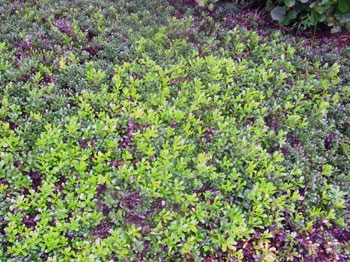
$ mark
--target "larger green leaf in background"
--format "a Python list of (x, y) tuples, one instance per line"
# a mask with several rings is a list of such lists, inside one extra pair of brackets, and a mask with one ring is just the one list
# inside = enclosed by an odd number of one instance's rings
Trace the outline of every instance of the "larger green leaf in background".
[(350, 1), (346, 0), (338, 0), (338, 9), (344, 14), (349, 11), (350, 7)]
[(271, 17), (275, 20), (279, 21), (279, 22), (283, 20), (285, 16), (286, 12), (286, 11), (285, 7), (276, 7), (271, 10)]
[(289, 7), (293, 7), (295, 4), (295, 0), (284, 0), (284, 3)]

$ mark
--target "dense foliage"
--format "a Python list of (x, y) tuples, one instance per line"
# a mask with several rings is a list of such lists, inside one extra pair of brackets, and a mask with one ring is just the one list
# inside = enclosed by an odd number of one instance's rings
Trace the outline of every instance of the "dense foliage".
[(319, 255), (332, 259), (349, 257), (349, 243), (334, 233), (349, 227), (349, 167), (350, 161), (349, 76), (345, 74), (349, 68), (349, 49), (342, 50), (342, 55), (316, 57), (305, 49), (300, 54), (297, 48), (299, 42), (289, 42), (278, 31), (265, 38), (238, 26), (229, 31), (219, 30), (219, 25), (210, 18), (199, 20), (186, 16), (182, 19), (173, 18), (175, 11), (167, 1), (79, 1), (48, 0), (44, 1), (1, 1), (0, 48), (0, 217), (0, 261), (170, 261), (202, 260), (291, 261)]

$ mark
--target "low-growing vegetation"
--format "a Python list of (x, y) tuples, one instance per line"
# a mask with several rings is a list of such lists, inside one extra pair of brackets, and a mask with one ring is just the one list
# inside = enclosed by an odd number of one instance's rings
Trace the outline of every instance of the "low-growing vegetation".
[(349, 71), (350, 48), (343, 48), (327, 54), (321, 50), (309, 48), (301, 41), (275, 31), (263, 36), (238, 25), (223, 30), (211, 16), (194, 17), (185, 13), (182, 19), (175, 18), (177, 10), (165, 0), (135, 1), (48, 0), (44, 1), (1, 1), (0, 6), (0, 141), (0, 261), (310, 261), (345, 261), (350, 258), (349, 231), (349, 178), (350, 156)]

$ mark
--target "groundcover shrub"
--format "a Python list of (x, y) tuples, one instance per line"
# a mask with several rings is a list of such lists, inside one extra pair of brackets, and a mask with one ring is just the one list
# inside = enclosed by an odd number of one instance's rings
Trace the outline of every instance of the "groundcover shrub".
[[(349, 97), (349, 86), (339, 78), (340, 65), (297, 60), (296, 48), (283, 42), (280, 33), (274, 33), (267, 42), (257, 34), (239, 27), (224, 33), (216, 34), (217, 25), (209, 18), (204, 19), (197, 30), (192, 27), (193, 19), (163, 18), (173, 10), (159, 1), (144, 2), (100, 1), (96, 7), (94, 1), (78, 1), (69, 5), (63, 1), (45, 3), (13, 1), (9, 7), (1, 6), (4, 21), (0, 47), (0, 77), (2, 84), (0, 110), (0, 187), (1, 205), (0, 258), (7, 261), (178, 261), (196, 260), (297, 261), (306, 257), (314, 258), (321, 254), (329, 259), (346, 258), (349, 247), (330, 233), (332, 228), (343, 229), (348, 225), (345, 186), (334, 182), (343, 179), (346, 185), (349, 157), (345, 150), (348, 119), (346, 103)], [(15, 21), (26, 29), (15, 29)], [(335, 117), (337, 107), (340, 115)]]

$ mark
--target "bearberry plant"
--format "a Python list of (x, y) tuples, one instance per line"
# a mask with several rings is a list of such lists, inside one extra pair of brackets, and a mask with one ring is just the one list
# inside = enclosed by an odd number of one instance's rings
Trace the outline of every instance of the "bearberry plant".
[(298, 261), (306, 257), (315, 260), (320, 252), (331, 261), (349, 255), (349, 244), (332, 233), (346, 230), (349, 225), (349, 111), (349, 81), (343, 76), (347, 62), (333, 57), (332, 64), (301, 53), (277, 32), (265, 37), (239, 26), (218, 33), (219, 25), (211, 18), (202, 18), (199, 24), (192, 17), (174, 18), (176, 11), (165, 1), (131, 1), (48, 0), (44, 1), (1, 1), (0, 68), (0, 261), (171, 261)]

